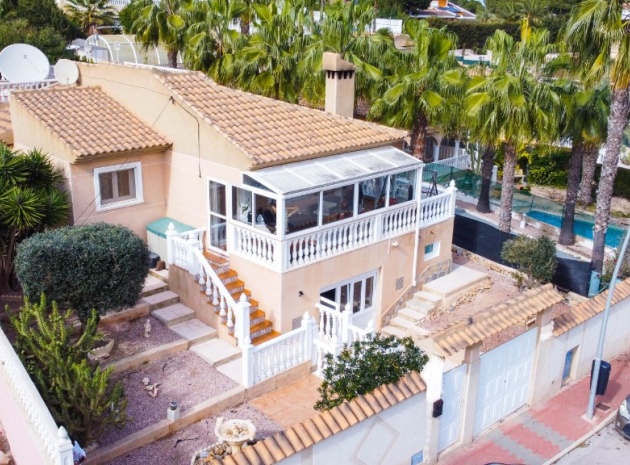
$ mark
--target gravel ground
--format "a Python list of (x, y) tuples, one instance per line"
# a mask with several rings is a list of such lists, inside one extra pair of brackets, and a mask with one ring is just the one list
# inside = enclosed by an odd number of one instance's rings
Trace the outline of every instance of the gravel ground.
[(257, 429), (256, 439), (263, 439), (283, 430), (281, 426), (271, 420), (249, 404), (244, 404), (238, 407), (228, 409), (220, 415), (209, 417), (185, 428), (166, 438), (157, 441), (147, 446), (132, 452), (111, 462), (112, 465), (145, 465), (149, 464), (162, 465), (189, 465), (193, 454), (198, 450), (211, 445), (217, 442), (214, 430), (217, 418), (222, 415), (225, 420), (237, 418), (252, 420)]
[[(182, 339), (177, 334), (166, 327), (153, 316), (146, 316), (130, 321), (125, 321), (103, 325), (98, 329), (108, 338), (114, 338), (115, 343), (109, 358), (104, 361), (109, 362), (114, 361), (166, 344)], [(144, 337), (144, 326), (148, 318), (151, 323), (151, 330), (149, 339)]]
[(420, 326), (432, 332), (439, 331), (481, 311), (510, 299), (519, 296), (520, 292), (516, 286), (514, 279), (508, 272), (501, 270), (498, 266), (492, 267), (488, 261), (472, 259), (453, 253), (453, 263), (486, 273), (490, 279), (490, 284), (477, 287), (450, 305), (441, 307), (431, 313)]
[[(165, 418), (168, 405), (171, 401), (177, 401), (181, 409), (182, 413), (199, 403), (236, 387), (237, 383), (213, 368), (193, 352), (186, 351), (178, 354), (153, 361), (138, 368), (114, 376), (113, 378), (123, 382), (128, 402), (127, 412), (132, 418), (123, 429), (112, 429), (98, 441), (100, 445), (108, 445)], [(157, 398), (149, 396), (142, 382), (145, 377), (149, 378), (151, 383), (160, 383)]]
[(0, 421), (0, 451), (1, 451), (8, 455), (10, 453), (10, 449), (8, 441), (4, 433), (3, 426), (2, 428), (2, 424)]

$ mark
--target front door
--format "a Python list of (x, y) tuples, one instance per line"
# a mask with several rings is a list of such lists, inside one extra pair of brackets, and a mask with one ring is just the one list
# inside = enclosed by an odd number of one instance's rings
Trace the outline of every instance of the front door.
[(226, 186), (216, 181), (209, 180), (209, 247), (220, 252), (225, 252), (227, 249), (226, 224), (226, 215), (227, 207)]

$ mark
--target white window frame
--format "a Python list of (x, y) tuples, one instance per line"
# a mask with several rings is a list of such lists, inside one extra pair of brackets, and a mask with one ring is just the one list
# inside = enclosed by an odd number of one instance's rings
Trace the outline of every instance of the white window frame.
[(424, 245), (424, 248), (425, 252), (427, 247), (432, 245), (433, 246), (433, 250), (429, 253), (425, 253), (424, 256), (424, 261), (426, 261), (430, 260), (439, 256), (440, 252), (440, 245), (441, 241), (437, 241), (432, 243)]
[[(330, 291), (334, 289), (336, 292), (335, 303), (340, 304), (340, 288), (349, 284), (350, 293), (354, 294), (354, 283), (362, 280), (363, 284), (360, 299), (360, 310), (351, 314), (354, 316), (359, 316), (369, 312), (375, 311), (377, 304), (378, 269), (372, 271), (368, 272), (323, 288), (320, 290), (320, 294)], [(365, 304), (365, 283), (368, 278), (373, 278), (372, 299), (372, 305), (366, 309)], [(353, 302), (355, 299), (353, 294), (351, 299), (349, 294), (349, 302), (352, 310)], [(340, 311), (344, 311), (344, 308), (340, 307)]]
[[(96, 204), (96, 211), (104, 211), (116, 209), (144, 203), (142, 177), (142, 171), (141, 162), (134, 162), (117, 165), (113, 165), (94, 169), (94, 184)], [(100, 178), (100, 174), (126, 170), (127, 170), (132, 169), (134, 170), (134, 177), (136, 196), (135, 198), (122, 201), (103, 204), (101, 200)]]

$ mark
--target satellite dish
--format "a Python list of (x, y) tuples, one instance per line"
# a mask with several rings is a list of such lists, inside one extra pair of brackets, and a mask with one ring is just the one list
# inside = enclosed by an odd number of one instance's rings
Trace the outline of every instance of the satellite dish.
[(70, 85), (76, 83), (79, 77), (79, 72), (78, 68), (74, 62), (70, 60), (65, 59), (61, 59), (54, 65), (54, 73), (57, 80), (62, 84), (66, 85)]
[(24, 44), (13, 44), (4, 48), (0, 53), (0, 72), (6, 80), (17, 83), (22, 82), (32, 82), (45, 80), (49, 73), (50, 64), (46, 56), (38, 49), (30, 45)]

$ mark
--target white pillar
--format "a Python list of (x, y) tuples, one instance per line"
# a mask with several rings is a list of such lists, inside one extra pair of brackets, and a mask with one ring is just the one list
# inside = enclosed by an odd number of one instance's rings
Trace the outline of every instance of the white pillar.
[(242, 293), (236, 306), (235, 315), (236, 320), (235, 337), (237, 338), (238, 346), (241, 348), (251, 344), (250, 323), (250, 316), (251, 306), (245, 293)]
[(254, 346), (250, 343), (242, 346), (242, 384), (247, 388), (253, 387), (255, 378), (253, 358), (253, 352)]
[(492, 170), (492, 174), (491, 181), (496, 183), (497, 181), (498, 166), (494, 165)]
[(439, 158), (440, 144), (434, 144), (433, 147), (433, 161), (435, 162), (439, 161)]
[(74, 465), (73, 454), (73, 446), (66, 429), (62, 425), (58, 430), (58, 441), (60, 461), (60, 465)]
[(455, 143), (455, 152), (454, 156), (457, 157), (461, 155), (460, 152), (460, 140), (456, 140)]
[(174, 264), (175, 257), (174, 256), (174, 252), (173, 237), (177, 235), (174, 224), (170, 222), (165, 233), (166, 237), (167, 245), (167, 265)]
[(450, 193), (451, 194), (450, 205), (450, 209), (449, 216), (454, 216), (456, 203), (456, 193), (458, 189), (456, 188), (454, 179), (449, 182), (449, 186), (446, 191)]
[(304, 328), (305, 334), (303, 351), (304, 357), (304, 361), (308, 361), (310, 360), (312, 364), (316, 363), (316, 351), (314, 345), (314, 331), (316, 326), (315, 321), (308, 312), (305, 312), (301, 323), (301, 327)]

